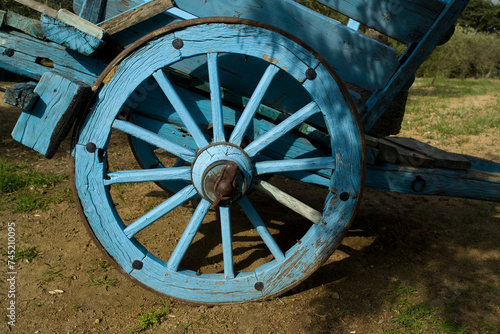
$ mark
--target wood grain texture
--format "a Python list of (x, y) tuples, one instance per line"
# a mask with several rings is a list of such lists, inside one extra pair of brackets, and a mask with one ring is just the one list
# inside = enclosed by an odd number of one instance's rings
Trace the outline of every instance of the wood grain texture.
[(39, 97), (34, 91), (36, 84), (35, 82), (29, 82), (25, 83), (19, 83), (8, 87), (5, 92), (4, 97), (4, 102), (22, 109), (26, 111), (30, 111), (36, 103)]
[(43, 32), (47, 40), (54, 42), (87, 56), (91, 56), (96, 53), (99, 49), (103, 47), (106, 43), (100, 39), (86, 33), (76, 28), (50, 16), (43, 14), (41, 17)]
[[(487, 200), (500, 202), (500, 173), (492, 173), (475, 170), (457, 170), (438, 168), (429, 169), (423, 168), (418, 169), (410, 167), (387, 165), (368, 166), (367, 173), (366, 186), (371, 188), (398, 193), (424, 195), (432, 195)], [(500, 164), (490, 163), (498, 170), (500, 170)]]
[(53, 17), (57, 17), (57, 11), (54, 9), (46, 5), (36, 1), (32, 0), (14, 0), (17, 2), (35, 10), (41, 13), (43, 13), (49, 15)]
[(105, 30), (107, 34), (112, 35), (140, 22), (145, 20), (162, 12), (174, 6), (172, 0), (154, 0), (141, 5), (140, 5), (125, 12), (115, 17), (109, 19), (99, 24), (99, 28), (100, 27)]
[(103, 15), (107, 0), (84, 0), (81, 10), (78, 12), (80, 17), (92, 23), (96, 24), (100, 22)]
[(316, 0), (321, 3), (343, 14), (403, 43), (408, 44), (417, 41), (422, 38), (445, 6), (444, 2), (436, 0), (385, 0), (381, 1), (365, 0)]
[(320, 53), (344, 80), (368, 90), (384, 87), (396, 69), (399, 65), (395, 51), (391, 48), (386, 46), (335, 21), (306, 8), (291, 0), (241, 0), (236, 2), (231, 0), (210, 0), (206, 1), (190, 0), (176, 0), (176, 6), (199, 17), (216, 16), (238, 17), (260, 21), (280, 28), (303, 40)]
[[(76, 80), (84, 82), (90, 85), (94, 82), (97, 77), (104, 69), (107, 63), (97, 58), (90, 58), (69, 50), (58, 44), (37, 39), (23, 33), (14, 31), (0, 31), (0, 66), (8, 71), (29, 77), (38, 81), (46, 71), (53, 69)], [(12, 49), (14, 53), (11, 57), (7, 56), (4, 51), (8, 48)]]
[(11, 11), (6, 11), (4, 18), (4, 24), (6, 25), (22, 31), (34, 37), (42, 39), (45, 37), (42, 29), (42, 25), (40, 21), (28, 18)]
[(40, 98), (32, 110), (24, 111), (19, 118), (12, 133), (12, 137), (19, 142), (50, 158), (54, 155), (58, 147), (71, 128), (78, 110), (90, 90), (89, 86), (81, 82), (75, 81), (56, 72), (49, 71), (45, 73), (40, 80), (34, 91)]
[[(285, 30), (306, 42), (322, 55), (344, 80), (369, 90), (383, 87), (399, 65), (396, 54), (394, 50), (335, 21), (306, 8), (291, 0), (241, 0), (236, 2), (232, 0), (210, 0), (206, 1), (192, 0), (176, 0), (175, 5), (180, 9), (199, 17), (217, 16), (236, 17), (261, 21)], [(117, 1), (109, 1), (106, 10), (107, 17), (115, 16), (148, 0), (132, 0), (127, 2)], [(74, 4), (77, 11), (81, 5), (81, 0), (76, 0)]]
[(81, 31), (98, 39), (104, 39), (106, 33), (103, 29), (92, 23), (65, 9), (60, 9), (57, 13), (57, 19), (67, 24), (76, 28)]

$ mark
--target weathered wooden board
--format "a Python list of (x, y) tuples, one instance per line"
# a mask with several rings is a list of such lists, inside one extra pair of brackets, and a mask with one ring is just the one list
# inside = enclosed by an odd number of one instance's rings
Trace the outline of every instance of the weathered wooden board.
[(17, 2), (35, 10), (41, 13), (42, 13), (55, 17), (57, 16), (57, 10), (54, 9), (46, 5), (36, 1), (32, 0), (14, 0)]
[[(376, 166), (368, 165), (365, 186), (384, 191), (409, 194), (426, 195), (434, 195), (455, 197), (477, 199), (483, 200), (500, 201), (500, 173), (489, 173), (480, 171), (472, 170), (467, 171), (436, 168), (432, 169), (404, 167), (386, 164)], [(497, 164), (496, 169), (499, 170), (500, 166)]]
[(406, 44), (415, 42), (422, 38), (430, 28), (439, 14), (445, 6), (444, 2), (436, 0), (386, 0), (382, 1), (364, 0), (315, 0), (343, 14), (401, 42)]
[(107, 0), (84, 0), (82, 7), (82, 9), (78, 12), (80, 17), (92, 23), (96, 24), (100, 22), (103, 16), (104, 10)]
[(403, 147), (418, 154), (433, 160), (433, 167), (438, 167), (452, 169), (460, 169), (467, 170), (471, 168), (471, 162), (461, 155), (447, 152), (412, 138), (400, 137), (388, 137), (384, 140), (394, 143), (399, 147)]
[(99, 24), (100, 27), (105, 30), (107, 34), (112, 35), (162, 12), (174, 6), (172, 0), (154, 0), (141, 5), (140, 5), (114, 17)]
[(69, 50), (58, 44), (50, 42), (43, 41), (17, 31), (10, 31), (2, 30), (0, 33), (0, 66), (8, 71), (39, 80), (43, 73), (49, 70), (53, 69), (74, 79), (91, 85), (106, 66), (108, 63), (97, 58), (91, 58), (81, 55), (76, 52)]
[(431, 158), (417, 151), (406, 148), (392, 142), (386, 139), (379, 139), (379, 153), (377, 159), (381, 161), (396, 165), (409, 166), (421, 168), (431, 168), (435, 166), (435, 161)]
[(5, 25), (22, 31), (34, 37), (42, 39), (45, 37), (42, 30), (42, 25), (40, 21), (25, 17), (16, 13), (11, 11), (6, 11), (4, 17), (4, 23)]
[(106, 35), (106, 33), (103, 29), (92, 23), (84, 19), (69, 11), (64, 9), (60, 9), (57, 13), (57, 17), (56, 18), (78, 29), (87, 34), (95, 37), (99, 39), (103, 39)]
[(201, 2), (197, 0), (176, 0), (176, 6), (200, 17), (215, 16), (224, 16), (250, 19), (266, 23), (284, 30), (304, 41), (321, 54), (340, 76), (343, 80), (368, 90), (384, 87), (399, 65), (395, 51), (391, 48), (376, 41), (343, 25), (338, 22), (306, 8), (292, 0), (243, 0), (236, 2), (229, 0), (209, 0)]
[[(306, 8), (291, 0), (241, 0), (236, 2), (232, 0), (209, 0), (205, 1), (193, 0), (177, 0), (174, 5), (198, 17), (218, 16), (237, 17), (260, 21), (282, 29), (303, 40), (321, 54), (344, 80), (368, 90), (384, 87), (399, 65), (396, 53), (393, 49), (357, 32), (350, 29), (336, 21), (326, 17)], [(126, 3), (110, 0), (107, 5), (106, 12), (106, 17), (112, 13), (116, 15), (147, 0), (131, 0)], [(74, 5), (76, 10), (81, 7), (81, 0), (75, 0)]]
[(95, 37), (99, 39), (103, 39), (106, 34), (104, 30), (96, 25), (65, 9), (61, 9), (58, 11), (50, 7), (36, 1), (32, 0), (14, 0), (20, 3), (35, 10), (47, 15), (58, 19), (78, 29), (87, 34)]
[(0, 26), (1, 28), (4, 22), (4, 19), (6, 12), (2, 10), (0, 10)]
[(9, 87), (5, 91), (4, 98), (4, 102), (22, 109), (26, 111), (30, 111), (38, 100), (39, 97), (34, 91), (36, 84), (35, 82), (19, 83)]
[(41, 18), (43, 33), (48, 40), (57, 43), (87, 56), (91, 56), (106, 44), (104, 41), (86, 33), (57, 19), (42, 13)]
[(44, 74), (34, 91), (40, 98), (32, 110), (24, 110), (20, 116), (12, 133), (13, 138), (23, 144), (50, 158), (54, 155), (60, 144), (71, 128), (78, 111), (90, 90), (90, 86), (53, 71), (49, 71)]

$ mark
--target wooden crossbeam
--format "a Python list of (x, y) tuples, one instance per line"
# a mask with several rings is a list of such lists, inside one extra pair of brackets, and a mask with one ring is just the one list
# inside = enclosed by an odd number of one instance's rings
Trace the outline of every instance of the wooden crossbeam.
[(99, 24), (97, 25), (106, 31), (110, 36), (144, 20), (151, 17), (156, 15), (174, 6), (172, 0), (154, 0), (156, 1), (151, 1), (127, 11), (121, 14)]

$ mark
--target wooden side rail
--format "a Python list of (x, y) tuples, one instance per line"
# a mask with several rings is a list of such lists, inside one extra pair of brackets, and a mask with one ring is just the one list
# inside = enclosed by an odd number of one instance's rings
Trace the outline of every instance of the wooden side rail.
[(437, 0), (362, 0), (315, 0), (347, 16), (403, 43), (408, 44), (420, 40), (430, 28), (438, 16), (445, 6), (444, 2)]

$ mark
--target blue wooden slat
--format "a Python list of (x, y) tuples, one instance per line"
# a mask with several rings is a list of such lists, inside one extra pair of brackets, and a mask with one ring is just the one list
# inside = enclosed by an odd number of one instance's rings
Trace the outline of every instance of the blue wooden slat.
[(194, 238), (203, 221), (211, 206), (210, 202), (204, 199), (203, 198), (198, 205), (185, 230), (172, 254), (167, 264), (167, 268), (174, 271), (177, 271), (182, 260), (186, 252)]
[(109, 0), (84, 0), (80, 10), (74, 12), (79, 13), (79, 16), (92, 23), (96, 24), (100, 22), (103, 15), (106, 4)]
[(78, 29), (67, 24), (57, 19), (45, 14), (42, 14), (41, 19), (43, 32), (46, 38), (51, 41), (78, 52), (84, 55), (91, 56), (106, 44), (104, 41), (93, 36), (87, 34)]
[(231, 279), (235, 277), (233, 260), (232, 239), (231, 217), (230, 214), (230, 207), (219, 207), (221, 227), (222, 242), (223, 254), (224, 272), (225, 279)]
[[(52, 61), (55, 70), (76, 80), (81, 81), (89, 85), (93, 84), (97, 77), (106, 67), (107, 63), (97, 58), (90, 58), (79, 54), (53, 42), (48, 42), (33, 38), (29, 35), (14, 31), (2, 31), (0, 33), (0, 67), (1, 67), (11, 72), (21, 74), (37, 80), (47, 71), (51, 69), (41, 64), (41, 59), (46, 59)], [(4, 51), (8, 48), (14, 50), (14, 56), (8, 57)]]
[(178, 167), (174, 168), (165, 168), (145, 169), (139, 170), (119, 171), (107, 173), (104, 183), (106, 185), (121, 183), (138, 182), (153, 182), (167, 180), (183, 180), (188, 181), (191, 179), (189, 167)]
[[(372, 188), (385, 191), (408, 194), (445, 196), (493, 201), (500, 202), (500, 173), (487, 173), (480, 171), (473, 170), (467, 171), (435, 168), (431, 169), (419, 168), (419, 169), (386, 164), (384, 165), (368, 165), (367, 172), (366, 186)], [(495, 164), (499, 168), (499, 164)]]
[(315, 170), (322, 169), (335, 169), (335, 161), (334, 157), (324, 157), (320, 158), (298, 159), (280, 160), (257, 162), (255, 165), (255, 173), (258, 175), (273, 173), (287, 172), (298, 171)]
[(46, 71), (33, 91), (39, 96), (35, 106), (31, 109), (22, 112), (12, 132), (12, 137), (19, 142), (50, 158), (52, 157), (63, 138), (58, 137), (59, 134), (63, 134), (66, 128), (68, 132), (74, 121), (73, 115), (77, 112), (80, 104), (86, 97), (90, 87), (81, 82), (72, 80), (71, 78), (54, 71)]
[(281, 122), (269, 131), (259, 137), (245, 148), (245, 152), (251, 157), (255, 156), (258, 152), (264, 150), (268, 146), (274, 142), (285, 134), (289, 132), (296, 127), (313, 115), (320, 112), (320, 110), (318, 106), (315, 102), (311, 102), (306, 106), (302, 108), (289, 117), (285, 120)]
[(121, 120), (116, 120), (113, 124), (113, 128), (124, 132), (140, 139), (163, 149), (166, 151), (179, 157), (186, 161), (192, 162), (195, 156), (195, 152), (192, 151), (152, 132), (137, 126), (129, 122)]
[(156, 207), (143, 216), (138, 219), (124, 229), (124, 233), (129, 239), (144, 229), (152, 224), (156, 221), (184, 203), (189, 200), (196, 196), (196, 191), (192, 185), (189, 185), (169, 198), (161, 204)]
[(276, 260), (279, 264), (285, 260), (285, 256), (260, 217), (258, 213), (245, 195), (238, 203), (243, 210), (250, 221)]
[(228, 141), (236, 145), (240, 145), (251, 122), (254, 117), (261, 102), (275, 75), (278, 73), (279, 69), (277, 66), (271, 64), (267, 68), (265, 72), (250, 99), (235, 127)]
[(201, 131), (199, 127), (194, 120), (190, 113), (170, 82), (161, 68), (152, 75), (156, 80), (160, 86), (174, 108), (179, 115), (183, 122), (189, 134), (193, 137), (199, 148), (201, 148), (209, 144), (204, 134)]
[(210, 94), (210, 98), (212, 106), (212, 114), (213, 134), (214, 142), (225, 142), (225, 137), (223, 120), (222, 109), (221, 90), (219, 78), (219, 71), (217, 57), (218, 59), (218, 53), (207, 53), (207, 61), (209, 74)]
[(401, 42), (406, 44), (417, 41), (423, 37), (445, 6), (444, 2), (437, 0), (331, 0), (315, 0), (345, 15)]
[(191, 0), (176, 0), (176, 6), (199, 17), (222, 16), (244, 18), (263, 22), (282, 29), (303, 40), (320, 53), (344, 80), (367, 90), (372, 90), (385, 86), (394, 72), (398, 68), (399, 64), (395, 50), (348, 28), (338, 22), (306, 8), (292, 0), (211, 0), (207, 1)]

